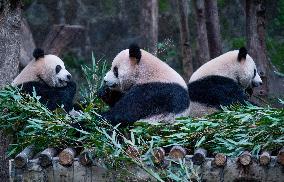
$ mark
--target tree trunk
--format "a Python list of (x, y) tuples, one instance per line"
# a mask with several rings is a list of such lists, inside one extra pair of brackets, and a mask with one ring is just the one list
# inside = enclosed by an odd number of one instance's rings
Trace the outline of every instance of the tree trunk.
[(206, 13), (207, 21), (207, 29), (208, 41), (210, 53), (210, 57), (213, 58), (217, 57), (218, 56), (222, 53), (222, 47), (220, 29), (219, 18), (218, 11), (217, 0), (205, 0)]
[(268, 85), (267, 81), (268, 67), (268, 62), (266, 54), (266, 49), (265, 42), (263, 42), (265, 39), (265, 35), (263, 31), (265, 30), (265, 10), (263, 6), (262, 8), (262, 1), (258, 0), (246, 0), (246, 26), (247, 46), (250, 54), (256, 63), (258, 70), (263, 82), (263, 85), (254, 90), (258, 91), (254, 94), (257, 96), (267, 96), (268, 94)]
[(34, 41), (33, 36), (28, 23), (25, 18), (22, 18), (21, 21), (21, 28), (20, 33), (21, 31), (21, 36), (20, 45), (21, 43), (20, 50), (20, 69), (22, 69), (26, 66), (27, 66), (30, 61), (31, 61), (33, 57), (32, 55), (34, 50), (36, 46)]
[[(19, 62), (20, 50), (20, 38), (21, 16), (21, 0), (2, 0), (0, 4), (0, 88), (12, 82), (18, 73)], [(0, 177), (1, 181), (9, 181), (8, 168), (8, 161), (6, 158), (6, 151), (9, 144), (9, 140), (7, 136), (0, 131)]]
[(274, 73), (275, 70), (272, 65), (270, 61), (268, 60), (266, 47), (265, 40), (265, 25), (266, 21), (265, 16), (265, 8), (263, 0), (246, 0), (246, 26), (247, 46), (250, 54), (256, 63), (258, 70), (263, 82), (261, 86), (255, 89), (254, 94), (255, 98), (253, 100), (258, 103), (262, 103), (263, 100), (266, 100), (268, 95), (273, 95), (278, 96), (283, 94), (284, 86), (284, 79)]
[(210, 60), (209, 48), (208, 43), (207, 33), (206, 24), (205, 9), (204, 0), (195, 0), (193, 1), (195, 12), (196, 18), (197, 36), (197, 67), (199, 67), (205, 63)]
[(193, 72), (192, 57), (190, 45), (189, 35), (188, 16), (188, 1), (186, 0), (178, 0), (177, 3), (178, 14), (179, 20), (180, 39), (182, 54), (182, 55), (183, 75), (186, 81), (188, 81)]
[(141, 3), (141, 9), (140, 28), (141, 42), (141, 46), (145, 49), (149, 51), (151, 53), (155, 55), (157, 54), (158, 31), (158, 0), (142, 0)]

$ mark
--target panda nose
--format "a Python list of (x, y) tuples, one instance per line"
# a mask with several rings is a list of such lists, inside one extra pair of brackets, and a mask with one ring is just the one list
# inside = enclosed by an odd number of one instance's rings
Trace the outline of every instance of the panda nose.
[(69, 74), (68, 76), (67, 74), (67, 79), (70, 80), (71, 80), (72, 76)]

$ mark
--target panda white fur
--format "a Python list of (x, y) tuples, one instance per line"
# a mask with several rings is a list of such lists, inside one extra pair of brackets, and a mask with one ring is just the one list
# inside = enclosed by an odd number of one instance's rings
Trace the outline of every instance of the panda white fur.
[(121, 125), (127, 125), (139, 120), (143, 120), (149, 122), (172, 122), (176, 116), (183, 116), (188, 115), (189, 99), (187, 85), (181, 76), (169, 66), (153, 55), (139, 48), (136, 44), (132, 44), (129, 48), (120, 52), (113, 60), (111, 68), (107, 73), (104, 79), (106, 87), (100, 96), (112, 106), (109, 111), (101, 114), (114, 125), (121, 123)]
[(58, 57), (54, 55), (44, 55), (44, 51), (40, 49), (34, 49), (33, 55), (35, 59), (30, 62), (12, 82), (12, 86), (17, 86), (23, 89), (22, 91), (31, 95), (34, 89), (39, 97), (41, 95), (40, 102), (47, 105), (50, 110), (54, 110), (64, 104), (64, 108), (68, 113), (73, 107), (73, 99), (75, 95), (76, 91), (76, 84), (71, 81), (71, 75), (65, 68), (64, 62)]
[(228, 52), (216, 58), (211, 60), (203, 65), (197, 70), (193, 74), (190, 79), (188, 85), (190, 101), (190, 116), (198, 117), (202, 116), (206, 114), (210, 114), (220, 109), (220, 106), (227, 106), (235, 103), (239, 103), (243, 104), (247, 101), (248, 97), (245, 91), (246, 89), (249, 90), (262, 84), (262, 80), (257, 72), (257, 69), (255, 63), (251, 57), (247, 54), (247, 50), (244, 48), (239, 48), (241, 49)]

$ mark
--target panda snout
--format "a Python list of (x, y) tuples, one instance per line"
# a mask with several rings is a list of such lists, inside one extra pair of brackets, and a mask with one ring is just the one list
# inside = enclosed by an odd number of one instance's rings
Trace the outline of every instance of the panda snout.
[(254, 87), (258, 87), (258, 86), (262, 85), (262, 81), (258, 81), (260, 82), (252, 82), (252, 86)]

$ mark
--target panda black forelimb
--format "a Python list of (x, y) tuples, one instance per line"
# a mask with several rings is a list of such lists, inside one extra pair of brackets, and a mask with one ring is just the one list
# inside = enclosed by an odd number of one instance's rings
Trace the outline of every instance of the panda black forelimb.
[(45, 104), (49, 110), (54, 110), (64, 104), (64, 108), (66, 112), (68, 112), (72, 110), (73, 106), (73, 101), (76, 91), (76, 83), (74, 82), (68, 82), (66, 87), (51, 87), (44, 83), (37, 82), (33, 81), (35, 82), (28, 82), (18, 86), (18, 87), (22, 89), (22, 92), (26, 93), (32, 96), (34, 89), (36, 92), (37, 96), (41, 97), (39, 101), (43, 104)]
[(184, 88), (177, 84), (169, 83), (146, 83), (148, 84), (137, 85), (132, 88), (108, 111), (101, 114), (106, 120), (110, 121), (112, 125), (116, 125), (121, 122), (121, 126), (130, 125), (139, 120), (148, 118), (155, 115), (173, 113), (177, 114), (182, 112), (189, 107), (189, 99), (188, 92)]
[(104, 85), (103, 87), (99, 89), (97, 94), (99, 98), (103, 100), (105, 103), (111, 107), (112, 107), (122, 98), (124, 94), (122, 92), (115, 90), (109, 88), (108, 86)]

